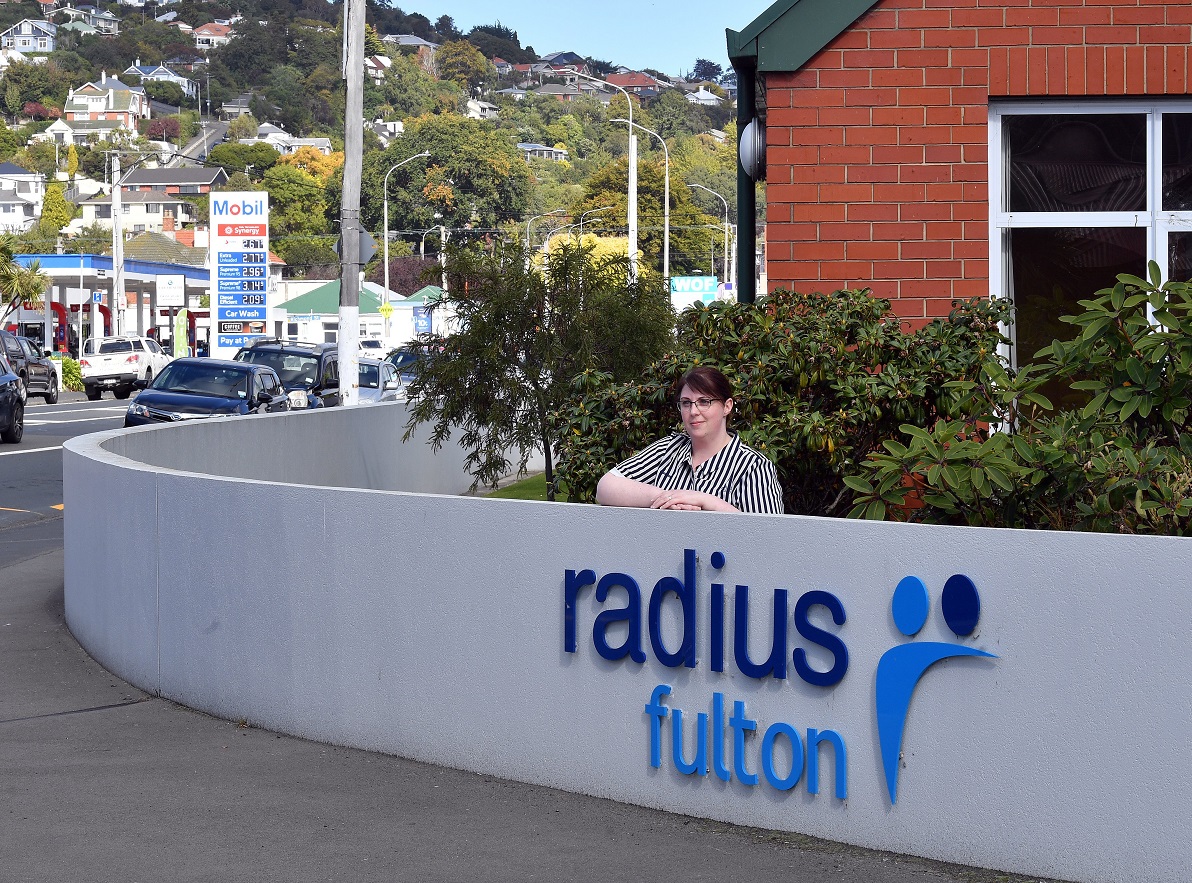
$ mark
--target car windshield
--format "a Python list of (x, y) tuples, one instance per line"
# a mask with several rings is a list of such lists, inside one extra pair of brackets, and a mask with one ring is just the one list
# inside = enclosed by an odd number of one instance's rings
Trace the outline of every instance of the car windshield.
[(104, 341), (100, 343), (99, 354), (111, 354), (131, 352), (133, 348), (131, 341), (125, 340), (114, 340), (112, 341)]
[(319, 377), (319, 361), (317, 356), (282, 352), (275, 350), (250, 349), (239, 352), (235, 357), (236, 361), (265, 365), (274, 369), (285, 387), (302, 386), (309, 389), (315, 385)]
[(382, 349), (382, 343), (380, 340), (370, 339), (360, 341), (360, 349)]
[(380, 365), (375, 365), (359, 364), (359, 386), (362, 388), (368, 388), (375, 389), (380, 387)]
[(247, 399), (249, 373), (234, 367), (174, 361), (167, 365), (147, 388), (168, 392), (240, 399)]

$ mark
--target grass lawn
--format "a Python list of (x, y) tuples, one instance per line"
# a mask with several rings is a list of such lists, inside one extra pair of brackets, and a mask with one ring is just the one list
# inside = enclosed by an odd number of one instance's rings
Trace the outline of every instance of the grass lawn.
[[(545, 474), (542, 473), (506, 486), (485, 496), (493, 498), (547, 501), (547, 495)], [(566, 501), (566, 493), (557, 496), (557, 501)]]

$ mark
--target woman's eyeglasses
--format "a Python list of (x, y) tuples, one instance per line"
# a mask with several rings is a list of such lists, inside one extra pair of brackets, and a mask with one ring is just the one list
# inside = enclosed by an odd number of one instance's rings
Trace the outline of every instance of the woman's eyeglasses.
[(697, 407), (701, 411), (706, 411), (713, 403), (725, 401), (722, 399), (718, 399), (703, 397), (693, 400), (684, 398), (677, 401), (677, 408), (682, 412), (690, 411), (693, 407)]

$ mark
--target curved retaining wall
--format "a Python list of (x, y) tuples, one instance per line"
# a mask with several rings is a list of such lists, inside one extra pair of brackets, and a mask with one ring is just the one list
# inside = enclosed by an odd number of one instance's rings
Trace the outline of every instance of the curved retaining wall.
[[(66, 613), (75, 636), (102, 665), (144, 689), (210, 713), (288, 733), (674, 811), (981, 866), (1083, 881), (1183, 881), (1192, 862), (1192, 766), (1186, 744), (1192, 721), (1185, 636), (1192, 613), (1192, 540), (929, 527), (795, 517), (672, 513), (458, 497), (468, 484), (459, 450), (400, 443), (403, 403), (87, 436), (65, 447)], [(777, 676), (756, 670), (777, 643)], [(976, 627), (971, 626), (973, 586), (981, 601)], [(897, 619), (890, 600), (903, 581)]]

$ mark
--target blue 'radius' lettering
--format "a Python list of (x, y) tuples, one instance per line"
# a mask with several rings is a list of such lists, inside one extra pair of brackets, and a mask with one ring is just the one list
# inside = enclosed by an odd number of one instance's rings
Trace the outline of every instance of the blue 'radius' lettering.
[(936, 662), (955, 657), (978, 657), (997, 658), (996, 655), (974, 648), (943, 642), (919, 642), (896, 646), (885, 652), (879, 661), (876, 674), (876, 709), (879, 743), (889, 796), (892, 804), (896, 802), (900, 755), (905, 724), (912, 695), (923, 674)]

